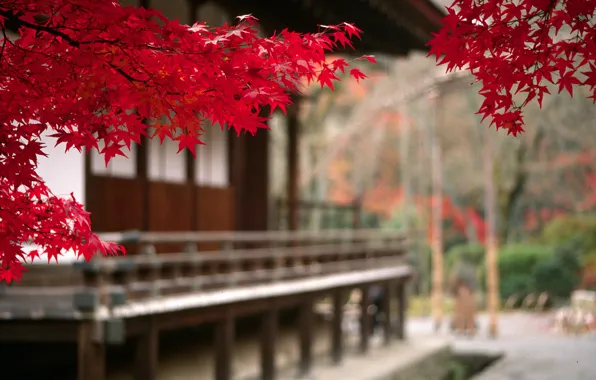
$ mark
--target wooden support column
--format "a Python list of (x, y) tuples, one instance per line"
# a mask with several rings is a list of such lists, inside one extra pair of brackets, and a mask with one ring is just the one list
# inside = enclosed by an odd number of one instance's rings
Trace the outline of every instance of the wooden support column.
[(299, 227), (299, 202), (300, 198), (299, 193), (299, 151), (298, 147), (299, 133), (299, 113), (300, 97), (295, 94), (292, 98), (293, 104), (288, 108), (287, 117), (287, 131), (288, 135), (287, 144), (288, 142), (287, 151), (287, 215), (288, 219), (287, 224), (289, 230), (297, 230)]
[[(232, 134), (229, 144), (231, 151), (230, 156), (230, 175), (231, 183), (234, 188), (236, 216), (236, 231), (263, 231), (268, 229), (269, 223), (269, 130), (259, 129), (254, 136), (244, 132), (239, 136)], [(269, 116), (268, 109), (262, 109), (262, 116)]]
[(272, 307), (263, 314), (261, 318), (261, 380), (274, 380), (276, 377), (276, 342), (278, 327), (278, 311), (276, 307)]
[(142, 222), (141, 231), (148, 231), (149, 227), (149, 210), (150, 206), (149, 201), (149, 191), (148, 168), (148, 156), (149, 152), (148, 147), (150, 139), (146, 136), (141, 136), (141, 144), (136, 146), (136, 176), (142, 181), (142, 193), (138, 195), (142, 200)]
[(303, 301), (300, 307), (299, 324), (299, 345), (300, 349), (299, 370), (299, 377), (304, 378), (310, 376), (312, 369), (312, 348), (314, 316), (313, 307), (313, 299), (310, 297)]
[(401, 280), (397, 286), (397, 322), (395, 328), (395, 333), (397, 338), (401, 340), (405, 340), (405, 327), (406, 321), (407, 301), (406, 284)]
[(228, 312), (222, 319), (217, 322), (215, 334), (215, 380), (228, 380), (232, 379), (232, 371), (233, 351), (235, 330), (234, 323), (234, 318), (232, 314)]
[(136, 345), (135, 369), (134, 376), (135, 380), (153, 380), (157, 379), (157, 371), (159, 359), (159, 331), (154, 317), (152, 316), (144, 320), (145, 326), (140, 336), (137, 338)]
[(360, 302), (360, 311), (361, 309), (360, 318), (360, 349), (361, 353), (367, 353), (369, 349), (369, 344), (372, 327), (371, 324), (371, 318), (368, 311), (370, 304), (369, 290), (370, 286), (366, 285), (361, 287), (361, 291), (362, 295)]
[(393, 316), (392, 307), (392, 302), (395, 298), (396, 288), (396, 283), (392, 282), (387, 282), (384, 286), (384, 295), (383, 299), (384, 319), (383, 323), (384, 337), (384, 343), (387, 345), (391, 343), (395, 334), (396, 324)]
[(92, 321), (82, 321), (79, 326), (78, 330), (77, 365), (77, 380), (105, 380), (105, 348), (101, 334), (101, 326)]
[(344, 312), (343, 308), (344, 304), (344, 296), (346, 293), (344, 289), (338, 289), (333, 292), (332, 299), (333, 297), (332, 336), (332, 350), (331, 354), (333, 363), (338, 364), (342, 363), (344, 352), (344, 347), (342, 327)]

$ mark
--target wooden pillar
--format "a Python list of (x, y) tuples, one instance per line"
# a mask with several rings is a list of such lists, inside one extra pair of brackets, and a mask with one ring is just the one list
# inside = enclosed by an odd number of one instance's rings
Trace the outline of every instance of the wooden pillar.
[(142, 203), (142, 223), (141, 230), (146, 232), (149, 228), (149, 191), (148, 168), (148, 156), (149, 152), (148, 147), (150, 139), (146, 136), (141, 136), (141, 144), (137, 145), (136, 156), (136, 177), (141, 180), (142, 186), (142, 193), (138, 195), (143, 199)]
[(276, 307), (272, 307), (263, 314), (261, 318), (261, 380), (274, 380), (276, 377), (276, 342), (278, 327), (278, 311)]
[(313, 307), (313, 299), (309, 297), (300, 304), (299, 326), (299, 346), (300, 350), (299, 369), (299, 376), (303, 378), (310, 376), (312, 369), (312, 348), (314, 316)]
[(365, 285), (361, 287), (362, 296), (360, 302), (360, 351), (363, 353), (367, 353), (369, 350), (369, 345), (371, 332), (372, 328), (371, 323), (371, 318), (368, 311), (370, 304), (369, 290), (370, 286), (369, 285)]
[[(268, 229), (269, 221), (269, 131), (260, 128), (254, 136), (242, 132), (240, 136), (232, 135), (230, 141), (231, 156), (230, 179), (234, 188), (236, 211), (236, 230), (245, 231), (263, 231)], [(263, 115), (268, 116), (267, 112), (263, 111)]]
[(228, 380), (232, 379), (232, 367), (234, 338), (234, 319), (231, 313), (228, 312), (222, 319), (217, 322), (215, 334), (215, 380)]
[(394, 320), (392, 307), (392, 300), (395, 300), (396, 287), (394, 282), (390, 281), (385, 284), (383, 288), (384, 292), (383, 299), (384, 319), (383, 323), (384, 339), (384, 343), (387, 345), (391, 343), (395, 334), (395, 328), (396, 324)]
[(401, 280), (397, 286), (397, 322), (395, 328), (395, 333), (397, 338), (401, 340), (405, 340), (405, 329), (406, 319), (407, 303), (407, 299), (406, 284)]
[(338, 364), (342, 362), (344, 353), (344, 347), (342, 327), (343, 318), (344, 312), (343, 308), (344, 304), (344, 296), (346, 293), (344, 289), (337, 289), (332, 296), (333, 300), (332, 333), (332, 350), (331, 354), (333, 363)]
[(287, 151), (287, 215), (288, 219), (287, 224), (289, 230), (297, 230), (299, 227), (299, 202), (300, 198), (299, 193), (299, 151), (298, 147), (299, 133), (299, 113), (300, 97), (296, 95), (292, 97), (293, 104), (288, 108), (287, 117), (288, 122), (287, 126), (288, 135), (287, 144), (288, 142)]
[(150, 316), (144, 321), (146, 325), (140, 336), (137, 338), (136, 345), (135, 369), (134, 376), (135, 380), (153, 380), (157, 379), (157, 371), (159, 359), (159, 331), (154, 316)]
[(105, 347), (100, 336), (96, 336), (103, 332), (98, 330), (100, 326), (93, 321), (82, 321), (79, 326), (78, 330), (77, 365), (77, 380), (105, 380)]

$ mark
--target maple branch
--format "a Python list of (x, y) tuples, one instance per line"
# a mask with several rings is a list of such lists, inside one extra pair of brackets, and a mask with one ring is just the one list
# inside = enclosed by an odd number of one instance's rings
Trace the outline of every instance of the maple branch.
[[(83, 43), (75, 40), (66, 34), (53, 28), (41, 25), (36, 25), (23, 20), (14, 14), (13, 12), (0, 10), (0, 16), (4, 17), (7, 21), (12, 22), (18, 26), (23, 26), (34, 30), (38, 32), (45, 32), (55, 37), (59, 37), (65, 41), (70, 45), (76, 48), (80, 47)], [(147, 84), (147, 82), (133, 77), (111, 63), (107, 62), (110, 67), (131, 82), (137, 82)], [(96, 40), (92, 41), (87, 41), (83, 44), (99, 43), (115, 44), (118, 40)], [(6, 35), (4, 34), (4, 39), (6, 42)], [(5, 49), (3, 44), (2, 51)], [(3, 27), (3, 33), (5, 32)]]
[(0, 10), (0, 16), (4, 17), (8, 21), (14, 23), (17, 27), (23, 26), (36, 31), (41, 32), (45, 32), (55, 37), (59, 37), (68, 42), (71, 46), (76, 47), (80, 47), (80, 42), (73, 40), (71, 37), (64, 33), (54, 29), (46, 26), (33, 24), (24, 20), (16, 15), (12, 11), (8, 10)]

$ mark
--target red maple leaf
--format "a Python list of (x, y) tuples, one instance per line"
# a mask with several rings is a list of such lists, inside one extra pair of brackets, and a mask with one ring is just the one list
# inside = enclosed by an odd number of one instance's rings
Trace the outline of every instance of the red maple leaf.
[[(99, 253), (105, 255), (125, 252), (118, 245), (101, 241), (92, 231), (88, 213), (75, 199), (56, 197), (36, 172), (38, 157), (45, 155), (41, 135), (51, 135), (64, 149), (95, 149), (104, 155), (106, 163), (140, 141), (150, 128), (161, 141), (167, 138), (178, 141), (179, 150), (190, 149), (194, 155), (204, 123), (255, 133), (258, 128), (267, 128), (266, 119), (259, 111), (264, 107), (284, 109), (291, 102), (288, 93), (297, 92), (302, 81), (316, 81), (332, 88), (338, 71), (349, 65), (343, 59), (327, 63), (325, 53), (351, 44), (350, 38), (360, 38), (361, 30), (348, 23), (326, 27), (322, 33), (302, 34), (285, 30), (269, 38), (259, 36), (257, 19), (251, 15), (239, 16), (237, 24), (211, 28), (203, 24), (185, 25), (167, 19), (159, 11), (130, 7), (123, 7), (112, 1), (82, 0), (0, 0), (0, 26), (3, 32), (0, 72), (0, 141), (0, 281), (11, 282), (20, 278), (24, 269), (21, 262), (37, 259), (39, 253), (57, 261), (66, 250), (88, 259)], [(17, 38), (7, 38), (6, 25), (18, 25)], [(27, 243), (39, 248), (28, 253), (23, 248)]]
[[(588, 87), (592, 93), (590, 97), (596, 99), (596, 75), (594, 71), (596, 56), (596, 31), (592, 24), (596, 11), (596, 0), (522, 0), (518, 1), (502, 0), (479, 1), (473, 0), (455, 0), (447, 10), (447, 15), (443, 21), (444, 26), (429, 43), (431, 55), (435, 56), (440, 65), (445, 65), (448, 71), (467, 69), (482, 85), (480, 93), (485, 99), (478, 113), (491, 118), (498, 128), (507, 128), (514, 136), (523, 131), (523, 108), (535, 99), (541, 107), (544, 94), (549, 94), (547, 84), (559, 84), (559, 92), (565, 90), (573, 96), (573, 86), (580, 85)], [(513, 93), (526, 92), (526, 98), (518, 104), (514, 101)], [(586, 78), (579, 76), (581, 68), (589, 68), (583, 74)]]

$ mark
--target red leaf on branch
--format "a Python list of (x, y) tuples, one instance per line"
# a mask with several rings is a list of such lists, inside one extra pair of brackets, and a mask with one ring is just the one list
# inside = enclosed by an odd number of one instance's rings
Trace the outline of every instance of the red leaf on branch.
[[(481, 94), (485, 99), (479, 111), (483, 118), (490, 117), (498, 128), (507, 128), (514, 136), (523, 131), (523, 108), (535, 99), (541, 107), (544, 94), (549, 94), (547, 83), (558, 83), (560, 93), (563, 89), (573, 96), (573, 85), (585, 85), (592, 91), (592, 98), (596, 98), (596, 81), (594, 71), (596, 56), (596, 31), (592, 24), (596, 11), (596, 0), (522, 0), (518, 1), (502, 0), (479, 1), (473, 0), (454, 0), (443, 22), (444, 26), (429, 43), (431, 55), (435, 56), (440, 65), (445, 65), (448, 71), (467, 69), (482, 85)], [(517, 105), (512, 94), (523, 91), (529, 93), (523, 103)], [(589, 68), (584, 74), (588, 77), (583, 82), (576, 76), (583, 66)], [(558, 75), (558, 79), (553, 80), (553, 74)]]
[[(167, 138), (178, 141), (179, 150), (188, 149), (194, 154), (205, 123), (255, 134), (258, 128), (267, 128), (266, 119), (259, 111), (264, 107), (285, 109), (291, 101), (288, 93), (299, 92), (301, 83), (314, 81), (333, 89), (333, 81), (339, 80), (335, 71), (344, 71), (349, 64), (340, 58), (329, 65), (324, 54), (339, 46), (352, 46), (350, 39), (360, 37), (361, 31), (352, 24), (325, 26), (321, 33), (302, 34), (285, 30), (269, 38), (259, 37), (257, 19), (251, 15), (238, 16), (238, 24), (212, 27), (202, 24), (188, 26), (169, 20), (155, 10), (120, 6), (117, 2), (89, 0), (14, 0), (0, 2), (0, 25), (19, 25), (18, 38), (3, 41), (0, 70), (0, 100), (2, 104), (0, 134), (0, 238), (0, 281), (11, 282), (19, 279), (24, 269), (21, 262), (37, 259), (39, 255), (58, 260), (64, 252), (70, 251), (88, 260), (96, 254), (109, 255), (125, 252), (118, 244), (102, 242), (92, 231), (88, 213), (75, 199), (56, 197), (36, 172), (39, 157), (46, 155), (40, 137), (49, 135), (66, 150), (96, 149), (104, 156), (106, 163), (148, 134), (148, 127), (162, 141)], [(42, 24), (36, 21), (40, 15), (50, 15)], [(365, 74), (353, 72), (358, 80)]]
[(354, 68), (350, 70), (350, 74), (358, 83), (360, 79), (363, 79), (367, 77), (367, 76), (358, 69), (356, 68)]

